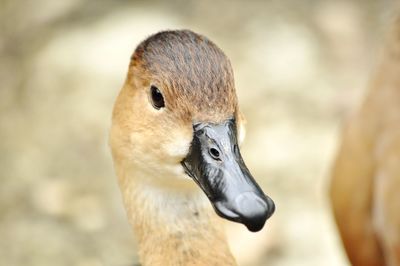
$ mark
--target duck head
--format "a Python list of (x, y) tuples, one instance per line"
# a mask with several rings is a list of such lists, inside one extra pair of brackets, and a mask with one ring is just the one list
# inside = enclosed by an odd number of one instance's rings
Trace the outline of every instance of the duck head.
[(240, 114), (234, 84), (233, 73), (229, 60), (217, 46), (206, 38), (190, 31), (164, 31), (149, 37), (139, 45), (132, 56), (126, 81), (118, 97), (114, 108), (110, 142), (115, 163), (124, 165), (124, 171), (132, 171), (131, 177), (148, 183), (166, 188), (185, 187), (197, 184), (207, 196), (217, 214), (226, 219), (244, 224), (251, 231), (260, 231), (275, 209), (273, 201), (265, 195), (250, 173), (243, 160), (239, 148), (239, 143), (243, 136), (243, 121)]

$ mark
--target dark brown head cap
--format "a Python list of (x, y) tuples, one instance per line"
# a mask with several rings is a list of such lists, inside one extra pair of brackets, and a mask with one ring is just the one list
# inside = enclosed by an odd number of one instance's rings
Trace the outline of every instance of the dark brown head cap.
[(194, 121), (219, 121), (233, 117), (237, 106), (237, 100), (234, 85), (233, 72), (228, 58), (217, 46), (205, 37), (188, 30), (178, 30), (176, 31), (163, 31), (149, 37), (139, 45), (132, 56), (130, 73), (135, 73), (131, 68), (139, 68), (150, 84), (159, 88), (162, 92), (166, 100), (166, 108), (177, 109), (188, 118)]

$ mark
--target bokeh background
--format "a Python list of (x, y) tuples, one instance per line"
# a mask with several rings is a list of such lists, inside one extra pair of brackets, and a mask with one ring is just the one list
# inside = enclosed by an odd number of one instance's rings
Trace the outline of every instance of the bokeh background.
[(188, 28), (208, 36), (226, 52), (233, 65), (240, 104), (247, 119), (247, 138), (242, 149), (247, 164), (264, 189), (277, 203), (277, 211), (261, 234), (264, 239), (239, 246), (239, 251), (246, 254), (258, 249), (257, 260), (244, 261), (242, 265), (348, 265), (335, 230), (326, 195), (330, 167), (340, 135), (340, 123), (356, 108), (363, 96), (369, 76), (377, 59), (386, 24), (394, 10), (394, 1), (358, 0), (319, 0), (223, 1), (218, 0), (190, 1), (160, 1), (18, 0), (0, 0), (0, 265), (16, 266), (23, 265), (41, 266), (54, 265), (102, 266), (106, 265), (127, 266), (136, 261), (135, 244), (123, 209), (107, 143), (108, 131), (113, 102), (125, 78), (131, 53), (140, 41), (151, 34), (164, 29)]

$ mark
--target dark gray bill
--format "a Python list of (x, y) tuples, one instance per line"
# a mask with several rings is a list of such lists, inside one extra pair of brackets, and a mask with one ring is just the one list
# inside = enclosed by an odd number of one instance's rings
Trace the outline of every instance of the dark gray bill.
[(187, 174), (192, 177), (205, 193), (211, 202), (217, 214), (226, 219), (244, 224), (249, 230), (255, 232), (262, 229), (266, 221), (273, 213), (275, 209), (274, 203), (269, 197), (265, 195), (252, 176), (246, 166), (241, 156), (237, 141), (236, 124), (234, 119), (230, 119), (220, 124), (204, 123), (199, 123), (194, 125), (194, 135), (189, 153), (182, 163)]

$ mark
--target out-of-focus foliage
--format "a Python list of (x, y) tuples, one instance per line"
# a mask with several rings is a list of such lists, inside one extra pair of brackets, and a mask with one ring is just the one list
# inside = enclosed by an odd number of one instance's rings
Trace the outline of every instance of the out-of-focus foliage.
[(113, 102), (125, 77), (131, 53), (140, 40), (162, 29), (188, 28), (208, 36), (221, 47), (232, 60), (240, 104), (247, 119), (247, 139), (244, 145), (243, 155), (254, 175), (277, 203), (277, 211), (271, 222), (270, 242), (259, 265), (346, 265), (325, 198), (325, 181), (337, 141), (339, 123), (360, 100), (383, 32), (382, 24), (389, 16), (393, 5), (391, 1), (319, 1), (315, 0), (255, 1), (105, 1), (71, 0), (67, 1), (33, 0), (24, 1), (2, 0), (0, 4), (0, 182), (0, 265), (72, 265), (87, 266), (110, 265), (129, 265), (136, 260), (134, 244), (117, 188), (107, 144), (107, 138)]

